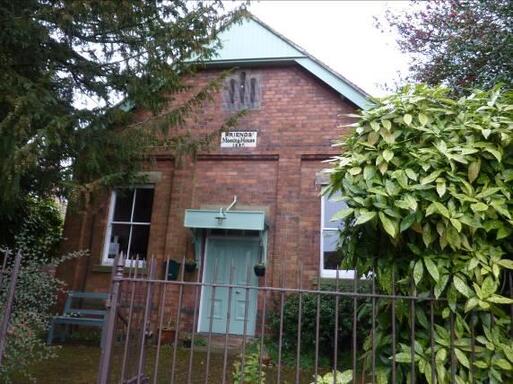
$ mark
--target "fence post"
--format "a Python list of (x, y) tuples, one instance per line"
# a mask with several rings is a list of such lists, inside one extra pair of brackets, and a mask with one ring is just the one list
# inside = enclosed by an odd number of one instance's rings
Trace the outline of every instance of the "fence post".
[(1, 324), (0, 329), (0, 367), (2, 364), (3, 356), (6, 344), (7, 332), (13, 303), (14, 299), (17, 280), (18, 274), (20, 269), (21, 261), (21, 251), (18, 251), (16, 256), (15, 261), (13, 268), (11, 272), (11, 278), (8, 290), (7, 299), (4, 310)]
[(123, 278), (123, 273), (125, 261), (122, 253), (117, 255), (114, 261), (111, 292), (106, 304), (107, 312), (107, 317), (102, 332), (103, 345), (102, 346), (97, 380), (97, 384), (107, 384), (109, 378), (112, 347), (114, 337), (117, 307), (121, 282)]

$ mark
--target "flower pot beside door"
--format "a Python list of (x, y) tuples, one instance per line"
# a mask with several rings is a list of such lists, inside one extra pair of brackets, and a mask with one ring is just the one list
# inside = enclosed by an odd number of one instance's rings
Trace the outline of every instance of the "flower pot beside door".
[(174, 342), (176, 335), (176, 329), (172, 328), (163, 327), (161, 331), (160, 338), (161, 345), (162, 344), (171, 344)]
[(254, 271), (256, 276), (261, 277), (265, 275), (266, 268), (265, 264), (261, 263), (258, 263), (254, 265)]
[(181, 263), (178, 262), (174, 260), (168, 260), (163, 262), (164, 275), (164, 279), (168, 281), (174, 281), (178, 279), (179, 275), (179, 271)]
[(189, 261), (185, 261), (184, 268), (186, 273), (191, 273), (195, 271), (197, 267), (197, 265), (196, 261), (192, 260), (187, 260)]
[(176, 336), (176, 328), (173, 320), (170, 320), (160, 331), (160, 343), (163, 344), (170, 344), (174, 343)]

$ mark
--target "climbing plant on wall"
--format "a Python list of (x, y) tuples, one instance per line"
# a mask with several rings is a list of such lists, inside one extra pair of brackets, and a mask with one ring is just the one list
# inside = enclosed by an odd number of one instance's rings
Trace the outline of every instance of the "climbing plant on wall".
[[(353, 133), (338, 144), (344, 148), (341, 154), (333, 159), (330, 184), (326, 193), (341, 191), (349, 206), (335, 215), (348, 223), (342, 237), (343, 267), (350, 268), (356, 265), (360, 274), (367, 274), (374, 268), (378, 287), (385, 292), (438, 298), (431, 309), (429, 301), (417, 302), (413, 311), (409, 302), (399, 300), (395, 303), (396, 345), (395, 359), (398, 365), (398, 383), (410, 380), (412, 351), (417, 382), (438, 383), (504, 383), (513, 381), (513, 349), (510, 311), (512, 310), (511, 287), (513, 217), (513, 93), (497, 87), (489, 91), (476, 91), (466, 97), (454, 100), (446, 87), (408, 86), (396, 94), (377, 100), (372, 108), (357, 115)], [(389, 382), (392, 370), (391, 301), (378, 300), (375, 343), (378, 382)], [(371, 342), (366, 341), (365, 361), (370, 364)], [(415, 341), (411, 342), (411, 326), (415, 327)]]

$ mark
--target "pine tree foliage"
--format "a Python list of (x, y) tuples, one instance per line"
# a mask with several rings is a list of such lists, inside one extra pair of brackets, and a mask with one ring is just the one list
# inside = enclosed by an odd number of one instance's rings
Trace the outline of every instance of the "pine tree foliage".
[[(181, 127), (188, 116), (208, 100), (219, 86), (215, 81), (192, 95), (190, 100), (178, 108), (169, 108), (176, 94), (188, 89), (181, 80), (195, 70), (190, 61), (200, 62), (209, 58), (219, 45), (217, 37), (225, 26), (240, 15), (240, 10), (225, 12), (221, 1), (189, 2), (182, 0), (155, 1), (137, 0), (0, 0), (0, 226), (7, 226), (20, 212), (25, 196), (80, 196), (96, 188), (128, 180), (135, 174), (150, 147), (163, 144), (159, 141), (173, 127)], [(184, 132), (183, 136), (165, 142), (165, 151), (194, 151), (207, 145), (211, 135), (197, 135), (193, 132)], [(152, 115), (143, 122), (134, 120), (137, 110), (148, 110)]]

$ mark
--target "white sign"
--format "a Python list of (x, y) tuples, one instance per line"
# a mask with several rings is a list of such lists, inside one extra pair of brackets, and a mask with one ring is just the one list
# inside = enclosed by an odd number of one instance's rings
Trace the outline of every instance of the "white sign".
[(237, 148), (256, 147), (257, 137), (257, 131), (231, 131), (229, 132), (222, 132), (221, 137), (221, 148)]

